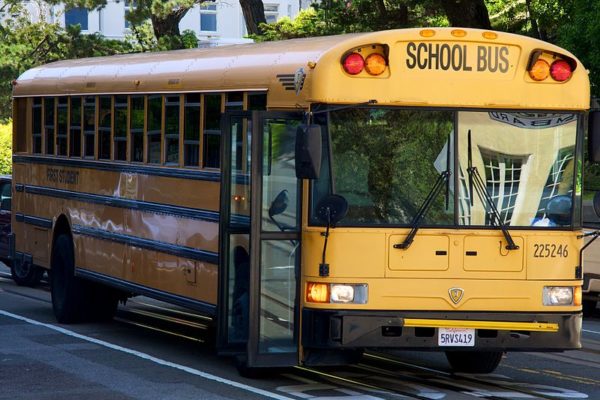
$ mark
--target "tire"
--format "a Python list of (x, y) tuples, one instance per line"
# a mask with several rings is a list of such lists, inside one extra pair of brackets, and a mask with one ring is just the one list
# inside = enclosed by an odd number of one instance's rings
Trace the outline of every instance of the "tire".
[(13, 261), (6, 265), (10, 266), (12, 280), (18, 285), (21, 286), (35, 287), (34, 286), (38, 285), (41, 280), (45, 270), (30, 263), (18, 262)]
[(50, 277), (51, 294), (53, 310), (56, 318), (59, 323), (69, 324), (79, 322), (83, 319), (86, 300), (85, 291), (85, 282), (79, 279), (74, 276), (74, 249), (71, 237), (62, 233), (56, 240), (53, 247)]
[(501, 361), (503, 354), (501, 351), (447, 351), (446, 354), (447, 359), (454, 372), (477, 373), (491, 373), (497, 368)]
[(582, 304), (583, 314), (584, 317), (590, 317), (594, 315), (596, 311), (598, 301), (596, 300), (583, 300)]

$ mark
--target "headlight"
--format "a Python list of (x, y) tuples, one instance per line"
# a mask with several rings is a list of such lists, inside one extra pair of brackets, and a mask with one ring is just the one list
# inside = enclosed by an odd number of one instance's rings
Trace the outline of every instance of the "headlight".
[(366, 304), (368, 300), (368, 285), (364, 284), (335, 284), (317, 283), (309, 282), (307, 286), (307, 293), (306, 298), (308, 302), (327, 303), (341, 303)]
[(573, 287), (544, 287), (543, 292), (543, 305), (548, 306), (568, 306), (573, 305)]

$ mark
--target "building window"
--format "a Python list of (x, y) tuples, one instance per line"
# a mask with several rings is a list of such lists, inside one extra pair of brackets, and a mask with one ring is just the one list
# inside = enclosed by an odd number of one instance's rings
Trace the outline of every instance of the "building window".
[(542, 218), (546, 217), (546, 208), (549, 200), (558, 195), (565, 195), (572, 196), (572, 190), (573, 167), (574, 157), (574, 147), (570, 147), (561, 149), (556, 159), (551, 168), (541, 197), (540, 204), (536, 218)]
[(81, 30), (85, 31), (88, 30), (88, 9), (81, 7), (77, 7), (66, 10), (65, 15), (65, 26), (67, 27), (75, 25), (80, 25)]
[[(486, 182), (486, 187), (500, 214), (501, 222), (506, 225), (510, 225), (511, 220), (514, 210), (519, 189), (521, 174), (523, 166), (526, 162), (527, 158), (482, 150), (481, 155), (484, 162)], [(491, 225), (494, 217), (491, 209), (487, 209), (485, 225)]]
[(277, 21), (279, 17), (279, 5), (277, 4), (264, 4), (264, 10), (266, 22), (270, 24), (273, 23), (277, 22)]
[(200, 30), (202, 31), (217, 32), (217, 9), (215, 4), (200, 4)]

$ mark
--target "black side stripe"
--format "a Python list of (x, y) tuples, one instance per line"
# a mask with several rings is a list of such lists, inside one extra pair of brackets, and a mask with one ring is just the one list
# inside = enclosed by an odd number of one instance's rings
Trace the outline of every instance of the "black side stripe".
[(186, 297), (173, 294), (130, 282), (95, 272), (83, 269), (79, 267), (75, 269), (75, 274), (83, 278), (107, 284), (113, 287), (138, 294), (192, 309), (211, 316), (216, 315), (216, 306), (208, 303)]
[(66, 190), (35, 186), (25, 185), (25, 192), (27, 193), (52, 197), (63, 199), (72, 199), (72, 200), (102, 205), (156, 213), (207, 221), (212, 222), (219, 222), (219, 213), (217, 212), (200, 209), (168, 205), (157, 203), (127, 199), (117, 197), (100, 195)]
[(106, 171), (143, 174), (144, 175), (170, 177), (184, 179), (198, 180), (220, 182), (221, 176), (220, 172), (213, 172), (175, 168), (159, 167), (140, 165), (135, 165), (118, 162), (97, 161), (80, 159), (54, 158), (39, 156), (13, 155), (13, 163), (26, 163), (83, 168)]
[(21, 213), (16, 213), (15, 218), (17, 222), (23, 222), (27, 224), (48, 229), (51, 229), (53, 225), (53, 221), (50, 219), (42, 218), (40, 217), (28, 216)]
[(72, 229), (74, 233), (100, 239), (137, 247), (152, 251), (156, 251), (184, 258), (207, 262), (213, 264), (218, 265), (219, 261), (219, 257), (218, 253), (201, 250), (186, 246), (181, 246), (163, 242), (133, 236), (104, 230), (95, 228), (84, 227), (79, 225), (73, 225)]

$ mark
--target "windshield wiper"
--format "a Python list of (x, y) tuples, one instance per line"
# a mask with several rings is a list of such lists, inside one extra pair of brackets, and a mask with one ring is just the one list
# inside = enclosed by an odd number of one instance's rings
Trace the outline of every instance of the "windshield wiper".
[(446, 182), (446, 193), (445, 197), (446, 203), (446, 209), (448, 208), (449, 200), (450, 168), (450, 136), (449, 134), (447, 143), (446, 166), (446, 170), (440, 173), (434, 185), (421, 206), (411, 223), (411, 230), (402, 243), (394, 244), (393, 247), (397, 249), (408, 249), (412, 243), (416, 235), (427, 212), (442, 189)]
[(467, 169), (469, 181), (469, 194), (472, 207), (474, 198), (473, 193), (474, 188), (481, 200), (487, 204), (491, 210), (493, 215), (492, 222), (496, 221), (496, 223), (501, 229), (507, 243), (506, 250), (516, 250), (520, 248), (515, 243), (507, 229), (506, 225), (502, 221), (501, 216), (494, 201), (487, 190), (484, 182), (476, 167), (472, 166), (472, 154), (471, 131), (470, 129), (468, 132), (468, 167)]

